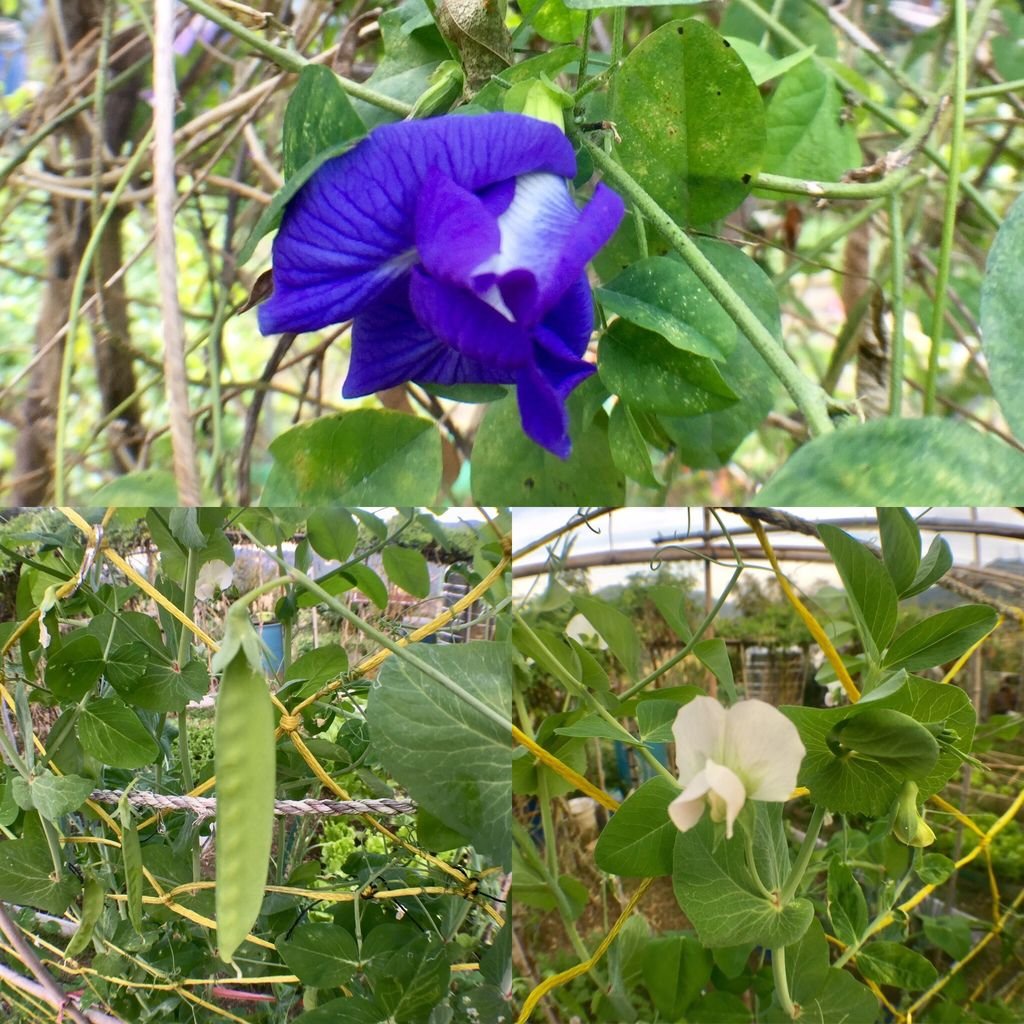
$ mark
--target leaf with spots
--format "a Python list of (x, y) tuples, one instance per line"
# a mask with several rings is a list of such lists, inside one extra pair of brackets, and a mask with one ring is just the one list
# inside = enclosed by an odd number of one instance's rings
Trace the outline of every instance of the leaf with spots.
[(759, 169), (766, 141), (763, 100), (744, 63), (723, 37), (701, 21), (670, 21), (644, 39), (627, 57), (618, 76), (611, 116), (623, 140), (616, 152), (622, 164), (679, 223), (701, 225), (718, 219), (737, 207), (744, 200)]

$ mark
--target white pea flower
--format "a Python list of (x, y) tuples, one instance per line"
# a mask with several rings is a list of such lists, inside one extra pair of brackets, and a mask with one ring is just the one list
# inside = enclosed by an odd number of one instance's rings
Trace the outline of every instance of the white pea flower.
[(706, 803), (710, 808), (712, 821), (726, 823), (727, 839), (732, 837), (734, 824), (747, 798), (765, 801), (785, 801), (795, 787), (799, 768), (806, 751), (795, 725), (773, 706), (758, 700), (739, 701), (727, 709), (713, 698), (701, 695), (679, 709), (673, 728), (679, 781), (684, 791), (670, 803), (668, 811), (673, 822), (682, 832), (690, 829), (700, 820)]
[(213, 560), (204, 564), (199, 571), (196, 582), (195, 595), (198, 600), (208, 600), (212, 599), (217, 590), (225, 591), (233, 583), (233, 572), (230, 566), (219, 560)]

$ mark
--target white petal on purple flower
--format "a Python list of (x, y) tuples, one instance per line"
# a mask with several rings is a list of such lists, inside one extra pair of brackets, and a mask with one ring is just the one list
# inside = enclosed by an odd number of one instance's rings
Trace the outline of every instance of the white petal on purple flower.
[(576, 171), (571, 143), (554, 126), (517, 114), (489, 114), (478, 116), (453, 116), (381, 126), (351, 151), (324, 164), (290, 201), (273, 246), (274, 293), (259, 309), (260, 328), (265, 332), (312, 330), (353, 317), (410, 268), (418, 197), (430, 171), (440, 171), (457, 185), (472, 192), (498, 185), (511, 177), (539, 171), (570, 178)]

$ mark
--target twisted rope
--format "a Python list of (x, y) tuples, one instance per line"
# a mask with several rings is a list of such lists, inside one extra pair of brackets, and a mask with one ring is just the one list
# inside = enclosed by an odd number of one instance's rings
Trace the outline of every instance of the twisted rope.
[[(330, 816), (346, 816), (367, 814), (384, 815), (395, 815), (415, 812), (417, 806), (409, 800), (380, 799), (352, 800), (310, 799), (300, 800), (275, 800), (274, 813), (280, 816), (325, 815)], [(201, 819), (216, 816), (216, 798), (161, 794), (144, 791), (131, 791), (127, 797), (129, 804), (161, 810), (185, 810), (194, 813)], [(124, 797), (124, 790), (94, 790), (90, 795), (91, 800), (101, 803), (116, 804)]]

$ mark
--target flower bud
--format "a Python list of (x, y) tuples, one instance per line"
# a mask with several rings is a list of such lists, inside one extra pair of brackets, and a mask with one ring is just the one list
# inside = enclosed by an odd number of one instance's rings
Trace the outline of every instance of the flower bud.
[(564, 109), (572, 103), (571, 97), (548, 81), (540, 80), (532, 80), (518, 83), (508, 90), (504, 99), (504, 109), (511, 113), (520, 113), (552, 124), (564, 132)]
[(930, 846), (935, 840), (934, 832), (927, 824), (917, 805), (918, 787), (914, 781), (907, 780), (904, 784), (900, 795), (895, 803), (892, 818), (892, 833), (898, 840), (906, 845), (919, 848)]

